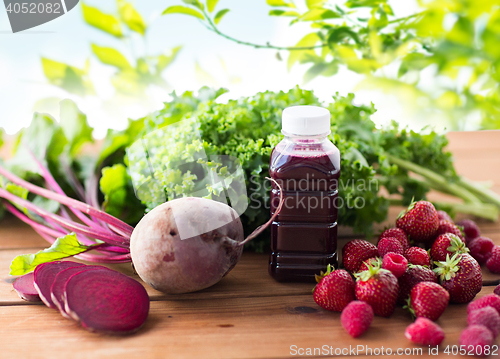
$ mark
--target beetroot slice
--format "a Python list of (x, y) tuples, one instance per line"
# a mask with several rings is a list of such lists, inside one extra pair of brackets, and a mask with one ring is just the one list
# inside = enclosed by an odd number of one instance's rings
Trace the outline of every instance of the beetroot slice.
[(85, 328), (89, 330), (114, 334), (127, 334), (137, 331), (146, 321), (149, 310), (149, 297), (143, 286), (135, 280), (125, 275), (110, 269), (109, 271), (84, 271), (73, 275), (67, 282), (65, 288), (65, 310)]
[(80, 263), (68, 261), (55, 261), (41, 264), (36, 267), (34, 271), (34, 285), (41, 299), (48, 307), (52, 308), (57, 309), (51, 298), (51, 294), (50, 290), (54, 280), (57, 274), (61, 271), (68, 268), (73, 267), (80, 267), (85, 265)]
[(40, 297), (34, 285), (34, 273), (32, 272), (18, 278), (13, 282), (13, 286), (16, 292), (17, 292), (21, 299), (31, 302), (36, 302), (41, 301)]
[(66, 283), (70, 277), (77, 273), (84, 271), (93, 270), (111, 270), (103, 266), (88, 266), (84, 265), (84, 266), (73, 267), (67, 268), (59, 272), (55, 277), (52, 285), (50, 290), (51, 292), (51, 300), (56, 306), (59, 310), (62, 315), (66, 318), (71, 319), (71, 318), (65, 311), (64, 298), (65, 294), (64, 290)]

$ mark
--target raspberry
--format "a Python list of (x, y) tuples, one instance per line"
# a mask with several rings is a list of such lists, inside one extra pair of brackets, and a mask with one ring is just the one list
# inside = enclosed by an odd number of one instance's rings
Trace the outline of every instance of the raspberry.
[(434, 346), (441, 344), (445, 336), (444, 332), (441, 327), (432, 321), (424, 317), (418, 317), (415, 322), (411, 324), (406, 328), (405, 333), (405, 337), (414, 343), (425, 346), (431, 345)]
[(410, 243), (408, 239), (408, 236), (402, 229), (395, 227), (387, 229), (383, 231), (379, 237), (379, 241), (384, 238), (392, 237), (398, 239), (401, 244), (402, 245), (404, 250), (406, 250), (410, 247)]
[(470, 242), (468, 246), (470, 251), (470, 254), (477, 260), (480, 265), (485, 264), (488, 259), (490, 258), (492, 250), (494, 246), (493, 241), (489, 238), (480, 236), (474, 239)]
[(364, 333), (370, 326), (372, 322), (374, 315), (373, 309), (368, 303), (361, 301), (355, 301), (351, 302), (345, 307), (340, 316), (342, 325), (347, 332), (354, 338), (358, 337)]
[(500, 315), (500, 296), (495, 294), (490, 294), (475, 300), (469, 304), (467, 308), (467, 312), (469, 313), (475, 310), (489, 306), (495, 308)]
[(500, 285), (497, 285), (494, 290), (494, 294), (499, 295), (500, 297)]
[(445, 220), (453, 223), (453, 221), (450, 215), (446, 212), (442, 210), (439, 210), (437, 211), (438, 215), (438, 219), (441, 220)]
[(382, 257), (386, 254), (390, 252), (392, 252), (403, 255), (402, 254), (404, 253), (403, 247), (397, 238), (391, 237), (387, 238), (382, 238), (378, 244), (378, 254)]
[(396, 278), (401, 277), (406, 271), (408, 263), (407, 259), (403, 255), (391, 252), (389, 252), (383, 257), (383, 261), (382, 268), (386, 269), (392, 272)]
[(494, 338), (496, 338), (500, 332), (500, 314), (492, 307), (487, 307), (481, 308), (473, 311), (468, 314), (467, 321), (469, 325), (482, 325), (489, 329), (493, 335)]
[(480, 232), (479, 228), (475, 222), (469, 219), (465, 219), (457, 223), (458, 226), (462, 226), (463, 227), (463, 231), (465, 235), (465, 240), (467, 245), (471, 240), (472, 240), (480, 236)]
[(462, 345), (469, 350), (469, 346), (473, 346), (471, 347), (472, 353), (478, 356), (483, 356), (487, 355), (485, 352), (486, 348), (490, 349), (493, 343), (494, 339), (491, 331), (482, 325), (472, 325), (463, 330), (459, 338), (459, 345), (462, 346)]
[(407, 259), (410, 264), (426, 266), (430, 266), (430, 258), (428, 253), (425, 249), (418, 247), (410, 247), (409, 249), (405, 251), (404, 255)]
[(490, 272), (497, 274), (500, 274), (500, 246), (494, 246), (491, 252), (490, 258), (486, 261), (486, 266)]

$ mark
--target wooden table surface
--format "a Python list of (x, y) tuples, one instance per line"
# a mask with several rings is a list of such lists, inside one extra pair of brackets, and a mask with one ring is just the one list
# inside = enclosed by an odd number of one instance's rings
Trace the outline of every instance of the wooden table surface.
[[(413, 320), (399, 307), (391, 318), (376, 317), (369, 331), (357, 339), (351, 338), (341, 327), (338, 313), (328, 312), (318, 307), (311, 297), (312, 284), (287, 284), (274, 282), (267, 274), (267, 255), (245, 253), (236, 268), (218, 284), (202, 292), (180, 295), (165, 295), (146, 286), (151, 298), (151, 310), (146, 325), (135, 335), (124, 337), (114, 337), (87, 332), (72, 321), (65, 319), (56, 311), (41, 304), (32, 304), (21, 300), (13, 290), (8, 277), (10, 261), (18, 254), (33, 253), (47, 246), (46, 242), (28, 227), (9, 217), (0, 223), (0, 333), (0, 358), (237, 358), (278, 358), (298, 356), (302, 350), (307, 357), (340, 356), (369, 356), (401, 350), (404, 356), (428, 356), (428, 348), (421, 350), (404, 338), (404, 330)], [(493, 189), (500, 193), (500, 131), (449, 133), (449, 148), (454, 155), (457, 171), (473, 180), (494, 182)], [(458, 336), (466, 326), (466, 305), (450, 305), (438, 322), (447, 334), (439, 356), (453, 357), (442, 352), (444, 348), (458, 344)], [(500, 224), (479, 221), (482, 232), (500, 245)], [(485, 285), (477, 297), (491, 293), (500, 277), (483, 268)], [(130, 264), (113, 267), (133, 276)], [(389, 223), (394, 221), (399, 208), (392, 208), (390, 214)], [(339, 247), (352, 238), (344, 236)]]

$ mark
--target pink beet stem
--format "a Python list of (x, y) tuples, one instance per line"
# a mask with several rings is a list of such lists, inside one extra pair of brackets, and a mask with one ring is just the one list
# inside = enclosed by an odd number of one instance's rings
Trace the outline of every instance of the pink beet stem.
[[(59, 185), (55, 180), (48, 169), (42, 164), (32, 152), (33, 151), (29, 150), (31, 156), (42, 172), (43, 177), (44, 177), (50, 187), (52, 187), (55, 192), (66, 197), (66, 195)], [(90, 227), (100, 230), (103, 230), (104, 228), (93, 222), (80, 211), (71, 207), (68, 208), (84, 223)]]
[(27, 216), (19, 211), (17, 208), (6, 201), (4, 201), (4, 205), (8, 210), (22, 221), (26, 223), (35, 229), (54, 237), (60, 237), (65, 235), (66, 233), (50, 228), (39, 223), (31, 219)]
[(54, 200), (71, 208), (75, 208), (91, 216), (101, 219), (107, 223), (112, 224), (126, 233), (132, 234), (133, 227), (114, 217), (89, 205), (65, 196), (40, 187), (32, 184), (24, 180), (13, 174), (1, 166), (0, 167), (0, 174), (7, 178), (15, 184), (25, 188), (29, 191), (49, 199)]
[(102, 240), (107, 243), (114, 245), (121, 246), (125, 248), (129, 247), (129, 238), (125, 238), (112, 233), (108, 233), (96, 230), (74, 222), (68, 220), (60, 216), (44, 210), (32, 204), (31, 202), (14, 195), (1, 187), (0, 190), (0, 196), (12, 202), (16, 203), (41, 216), (50, 219), (68, 229), (75, 232), (84, 234), (94, 238)]
[[(51, 244), (53, 244), (57, 238), (61, 237), (68, 234), (67, 232), (61, 232), (48, 227), (41, 224), (31, 219), (19, 211), (18, 211), (16, 207), (5, 201), (5, 205), (8, 210), (17, 217), (21, 220), (29, 225), (41, 236)], [(121, 255), (127, 255), (131, 252), (128, 249), (120, 247), (115, 246), (111, 246), (107, 244), (103, 244), (99, 246), (93, 246), (92, 248), (101, 253), (108, 255), (115, 256), (119, 253), (118, 260), (120, 261), (126, 258)], [(91, 242), (86, 236), (87, 243), (82, 242), (80, 236), (78, 240), (86, 245), (95, 244), (95, 242)], [(113, 257), (109, 257), (110, 262), (116, 262), (116, 259)], [(105, 259), (101, 257), (95, 257), (99, 258)], [(84, 256), (87, 258), (88, 255)]]
[(247, 243), (251, 240), (256, 237), (266, 229), (274, 220), (280, 212), (281, 211), (284, 200), (283, 199), (283, 191), (281, 187), (278, 182), (271, 178), (266, 177), (266, 179), (273, 181), (278, 187), (280, 191), (280, 200), (279, 205), (276, 210), (274, 214), (271, 217), (269, 221), (255, 229), (246, 239), (241, 242), (237, 244), (241, 246)]

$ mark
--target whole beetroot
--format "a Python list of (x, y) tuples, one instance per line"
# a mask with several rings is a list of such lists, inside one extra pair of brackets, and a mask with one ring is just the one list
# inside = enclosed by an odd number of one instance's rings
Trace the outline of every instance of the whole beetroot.
[[(223, 203), (201, 198), (188, 197), (173, 200), (165, 203), (155, 208), (139, 222), (132, 234), (130, 244), (131, 255), (135, 270), (144, 281), (154, 288), (166, 293), (183, 293), (197, 291), (214, 285), (234, 267), (240, 258), (244, 247), (238, 244), (244, 240), (242, 224), (236, 211)], [(217, 228), (213, 228), (213, 222), (225, 224)]]

